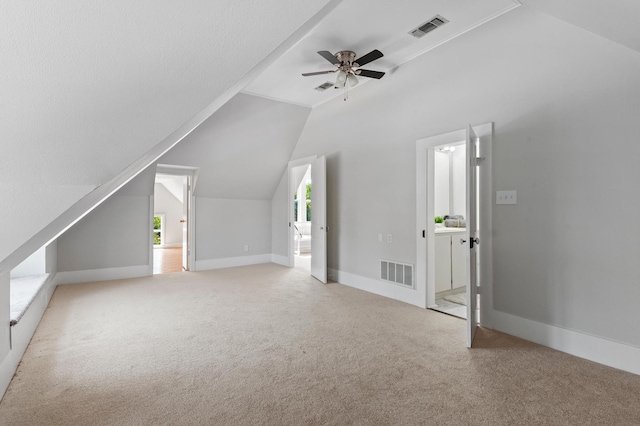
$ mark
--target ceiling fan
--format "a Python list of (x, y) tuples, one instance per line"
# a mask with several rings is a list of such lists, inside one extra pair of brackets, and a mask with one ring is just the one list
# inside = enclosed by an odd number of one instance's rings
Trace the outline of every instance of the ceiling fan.
[(332, 70), (307, 73), (301, 74), (304, 76), (311, 76), (338, 72), (335, 85), (336, 88), (345, 87), (347, 84), (352, 87), (359, 83), (356, 76), (360, 76), (378, 79), (382, 78), (385, 74), (384, 72), (362, 69), (360, 67), (380, 58), (384, 56), (379, 50), (376, 49), (357, 59), (354, 51), (342, 51), (332, 54), (328, 51), (318, 51), (317, 53), (338, 68)]

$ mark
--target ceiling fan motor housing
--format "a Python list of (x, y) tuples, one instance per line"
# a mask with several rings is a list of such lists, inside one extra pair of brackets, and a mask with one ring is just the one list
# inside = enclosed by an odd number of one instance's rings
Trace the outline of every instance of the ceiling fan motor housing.
[(359, 65), (354, 63), (355, 58), (356, 56), (355, 52), (351, 51), (340, 51), (335, 54), (336, 59), (341, 62), (339, 68), (347, 73), (352, 67), (356, 67)]

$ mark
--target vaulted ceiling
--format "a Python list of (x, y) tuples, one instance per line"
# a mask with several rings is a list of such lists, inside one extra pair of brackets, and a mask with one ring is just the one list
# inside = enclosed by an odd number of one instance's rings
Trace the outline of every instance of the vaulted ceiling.
[[(517, 7), (519, 3), (512, 0), (484, 0), (480, 2), (470, 2), (466, 0), (433, 0), (429, 1), (409, 0), (400, 1), (380, 0), (373, 2), (365, 0), (345, 0), (304, 39), (275, 62), (243, 90), (247, 93), (313, 107), (342, 94), (343, 90), (336, 90), (332, 87), (322, 92), (314, 89), (325, 82), (335, 82), (336, 74), (303, 77), (302, 73), (337, 69), (316, 53), (321, 49), (334, 53), (345, 50), (353, 51), (360, 57), (374, 49), (380, 50), (385, 57), (368, 64), (363, 68), (388, 72), (416, 57)], [(408, 32), (437, 16), (441, 16), (449, 22), (420, 38), (414, 37)], [(373, 80), (360, 76), (360, 84), (378, 84)]]
[[(334, 0), (208, 1), (200, 0), (179, 4), (168, 0), (135, 2), (123, 1), (76, 3), (54, 1), (0, 2), (0, 148), (0, 217), (5, 225), (0, 228), (0, 272), (39, 247), (106, 196), (182, 138), (239, 91), (309, 107), (318, 105), (340, 94), (341, 90), (313, 91), (317, 85), (333, 79), (335, 75), (302, 78), (299, 74), (332, 68), (316, 51), (354, 50), (359, 56), (377, 47), (386, 56), (370, 64), (367, 68), (390, 72), (412, 58), (446, 46), (445, 42), (506, 12), (521, 3), (628, 47), (633, 54), (640, 51), (640, 27), (635, 22), (640, 14), (640, 3), (632, 0), (564, 0), (487, 0), (479, 3), (466, 0), (375, 0)], [(191, 140), (203, 139), (206, 132), (223, 136), (229, 146), (217, 148), (231, 150), (234, 137), (228, 133), (242, 113), (225, 114), (225, 131), (205, 122), (203, 130), (194, 133)], [(406, 33), (439, 13), (451, 22), (418, 40)], [(375, 90), (385, 79), (365, 82), (363, 77), (353, 92)], [(20, 246), (22, 250), (10, 263), (4, 260)]]
[[(185, 125), (206, 110), (209, 114), (241, 88), (244, 80), (260, 66), (278, 55), (278, 49), (294, 43), (339, 1), (335, 0), (205, 1), (176, 2), (167, 0), (147, 1), (71, 2), (60, 0), (36, 1), (0, 3), (0, 141), (2, 154), (0, 158), (0, 216), (4, 224), (0, 229), (0, 271), (11, 267), (3, 259), (30, 240), (34, 240), (10, 264), (56, 235), (55, 230), (40, 232), (59, 217), (55, 228), (60, 231), (124, 182), (153, 158), (153, 149), (164, 141), (167, 147), (192, 129)], [(66, 213), (90, 193), (93, 199)]]

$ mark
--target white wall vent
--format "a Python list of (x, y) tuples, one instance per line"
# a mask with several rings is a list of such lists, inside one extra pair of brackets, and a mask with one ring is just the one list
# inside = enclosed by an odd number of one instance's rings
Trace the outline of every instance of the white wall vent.
[(381, 280), (392, 282), (409, 288), (414, 288), (413, 277), (413, 265), (399, 263), (397, 262), (385, 260), (380, 260), (380, 276)]
[(435, 17), (428, 21), (422, 24), (416, 28), (410, 31), (409, 34), (417, 38), (420, 38), (432, 31), (450, 21), (437, 14)]
[(316, 87), (315, 90), (322, 91), (324, 91), (334, 86), (334, 83), (332, 82), (326, 82), (321, 85)]

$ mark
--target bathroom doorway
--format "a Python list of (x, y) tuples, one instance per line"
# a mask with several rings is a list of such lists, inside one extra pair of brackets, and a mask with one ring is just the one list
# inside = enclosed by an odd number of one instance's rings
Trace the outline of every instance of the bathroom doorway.
[[(450, 262), (456, 255), (456, 248), (464, 251), (467, 324), (467, 345), (471, 347), (476, 328), (479, 323), (490, 328), (492, 309), (492, 264), (491, 209), (492, 205), (491, 166), (492, 122), (453, 132), (418, 140), (416, 146), (416, 201), (417, 237), (416, 288), (425, 298), (427, 308), (436, 308), (436, 275), (438, 268), (448, 270), (453, 276), (454, 270), (444, 261), (436, 262), (436, 243), (441, 242), (440, 248)], [(465, 214), (461, 219), (455, 214), (446, 214), (450, 220), (461, 221), (450, 228), (444, 226), (444, 217), (436, 225), (436, 193), (434, 184), (436, 180), (436, 151), (456, 145), (465, 140), (466, 198)], [(452, 283), (448, 295), (452, 296), (456, 293), (458, 286)], [(450, 198), (447, 207), (450, 211), (453, 204)], [(436, 228), (445, 229), (436, 236)], [(455, 235), (464, 229), (464, 235)], [(481, 288), (482, 298), (478, 296)], [(441, 199), (447, 198), (440, 194)], [(464, 228), (460, 226), (464, 222)]]
[(465, 238), (466, 228), (466, 150), (465, 141), (459, 141), (454, 143), (437, 146), (433, 148), (434, 163), (434, 233), (435, 249), (433, 253), (435, 266), (435, 304), (431, 309), (463, 319), (467, 319), (466, 282), (466, 254), (465, 247), (459, 242)]

